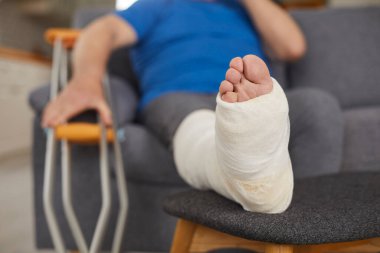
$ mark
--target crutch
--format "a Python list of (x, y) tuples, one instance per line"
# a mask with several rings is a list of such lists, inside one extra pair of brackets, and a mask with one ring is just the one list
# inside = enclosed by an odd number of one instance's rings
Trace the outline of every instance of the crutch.
[[(117, 121), (115, 113), (112, 114), (114, 124), (112, 128), (107, 129), (98, 116), (98, 124), (82, 123), (71, 123), (48, 129), (47, 138), (43, 191), (43, 202), (44, 210), (50, 232), (56, 252), (62, 253), (66, 252), (65, 244), (60, 231), (53, 206), (55, 175), (55, 163), (57, 142), (61, 142), (62, 168), (62, 196), (65, 215), (79, 251), (83, 253), (95, 253), (101, 250), (102, 243), (107, 226), (111, 209), (111, 192), (110, 171), (108, 157), (108, 142), (112, 142), (115, 156), (115, 170), (120, 207), (112, 247), (112, 253), (120, 252), (123, 235), (127, 217), (128, 205), (128, 197), (123, 165), (120, 142), (117, 134), (117, 129), (116, 125)], [(82, 144), (98, 144), (100, 147), (100, 167), (101, 189), (102, 205), (91, 243), (88, 248), (72, 204), (71, 179), (71, 143)], [(58, 93), (67, 83), (68, 79), (68, 55), (79, 35), (79, 31), (67, 29), (49, 29), (45, 34), (46, 40), (53, 45), (53, 62), (51, 80), (50, 99), (54, 99)], [(104, 94), (112, 112), (115, 112), (114, 104), (111, 98), (111, 93), (108, 78), (106, 74), (103, 81)]]

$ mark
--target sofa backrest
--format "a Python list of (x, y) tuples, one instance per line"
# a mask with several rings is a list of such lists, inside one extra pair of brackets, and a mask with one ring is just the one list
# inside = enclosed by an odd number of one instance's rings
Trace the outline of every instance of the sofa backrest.
[(301, 10), (292, 12), (292, 14), (298, 22), (305, 33), (308, 45), (308, 51), (305, 57), (301, 61), (287, 65), (287, 74), (288, 82), (291, 88), (304, 87), (316, 87), (321, 88), (335, 95), (343, 108), (373, 105), (380, 105), (380, 7), (374, 7), (370, 8), (343, 9)]

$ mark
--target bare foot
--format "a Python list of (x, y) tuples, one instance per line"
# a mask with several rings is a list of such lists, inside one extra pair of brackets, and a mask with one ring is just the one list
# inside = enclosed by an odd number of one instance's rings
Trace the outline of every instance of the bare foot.
[(230, 67), (226, 73), (226, 80), (222, 81), (219, 90), (221, 97), (223, 101), (232, 103), (237, 102), (243, 102), (268, 93), (272, 91), (273, 85), (268, 68), (263, 60), (254, 55), (246, 55), (243, 59), (239, 57), (232, 59), (230, 63)]

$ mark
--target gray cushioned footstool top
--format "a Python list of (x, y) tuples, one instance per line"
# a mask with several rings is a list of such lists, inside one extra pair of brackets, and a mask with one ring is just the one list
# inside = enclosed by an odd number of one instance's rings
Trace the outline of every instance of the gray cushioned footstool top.
[(291, 205), (283, 214), (264, 214), (244, 211), (241, 206), (211, 191), (205, 191), (191, 190), (168, 197), (164, 204), (165, 211), (172, 215), (192, 221), (232, 235), (252, 240), (284, 244), (316, 244), (349, 241), (380, 237), (380, 172), (362, 172), (358, 173), (349, 173), (311, 178), (295, 181), (294, 195)]

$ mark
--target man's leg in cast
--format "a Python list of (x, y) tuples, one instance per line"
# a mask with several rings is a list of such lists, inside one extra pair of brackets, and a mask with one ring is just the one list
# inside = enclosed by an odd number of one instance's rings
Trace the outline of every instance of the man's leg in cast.
[(220, 93), (217, 97), (217, 107), (215, 112), (208, 110), (199, 110), (192, 113), (182, 121), (174, 137), (174, 156), (178, 171), (185, 181), (194, 187), (202, 189), (212, 189), (225, 196), (241, 204), (246, 210), (275, 213), (284, 211), (288, 206), (292, 197), (293, 183), (293, 177), (288, 150), (289, 132), (288, 104), (284, 93), (278, 83), (269, 76), (269, 72), (264, 62), (253, 55), (242, 58), (236, 58), (231, 61), (231, 67), (226, 74), (226, 80), (221, 83)]

